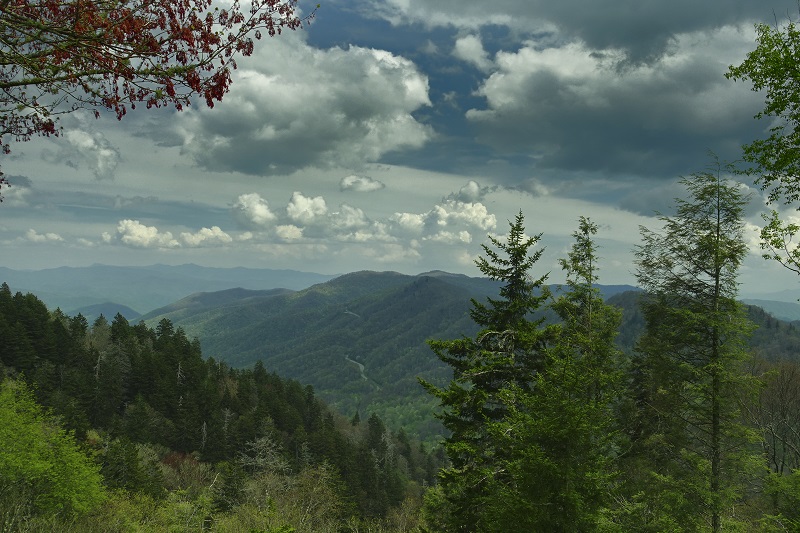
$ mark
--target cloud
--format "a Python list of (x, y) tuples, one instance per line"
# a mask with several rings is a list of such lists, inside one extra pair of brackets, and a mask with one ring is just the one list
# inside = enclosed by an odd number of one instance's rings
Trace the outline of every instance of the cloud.
[[(259, 243), (301, 241), (306, 244), (331, 242), (368, 243), (432, 243), (454, 245), (471, 244), (477, 236), (495, 228), (496, 218), (479, 199), (491, 190), (471, 180), (457, 193), (452, 194), (423, 213), (398, 212), (384, 219), (372, 220), (361, 208), (345, 203), (340, 204), (336, 209), (330, 208), (324, 196), (308, 196), (298, 191), (294, 192), (284, 210), (269, 211), (268, 224), (262, 224), (244, 235)], [(239, 196), (237, 213), (248, 222), (252, 222), (254, 211), (267, 212), (267, 200), (254, 193)], [(240, 235), (235, 239), (241, 241), (244, 237)], [(186, 233), (180, 236), (185, 241)], [(246, 218), (243, 213), (251, 213)]]
[(458, 193), (453, 194), (448, 198), (467, 203), (479, 202), (484, 199), (486, 195), (497, 190), (497, 186), (487, 187), (482, 187), (479, 183), (474, 180), (471, 180), (459, 190)]
[(0, 195), (3, 199), (3, 206), (8, 207), (21, 207), (29, 205), (28, 197), (32, 190), (31, 180), (24, 176), (14, 175), (5, 176), (9, 184), (0, 186)]
[(744, 222), (743, 236), (749, 250), (753, 255), (760, 255), (764, 253), (761, 247), (761, 240), (760, 235), (762, 228), (759, 226), (750, 222)]
[(367, 192), (372, 192), (385, 188), (385, 184), (368, 176), (349, 175), (343, 178), (340, 182), (340, 190), (344, 191)]
[(34, 229), (29, 229), (25, 234), (25, 239), (31, 242), (39, 243), (52, 242), (61, 242), (64, 240), (59, 234), (50, 232), (42, 234), (37, 233)]
[(453, 55), (457, 58), (471, 64), (484, 72), (490, 70), (493, 64), (484, 48), (479, 36), (475, 35), (467, 35), (457, 39), (454, 46)]
[(624, 195), (619, 201), (619, 206), (623, 209), (639, 215), (648, 216), (654, 216), (658, 213), (669, 216), (673, 214), (676, 202), (675, 198), (681, 198), (686, 196), (686, 189), (679, 184), (677, 180), (672, 181), (661, 185), (655, 185), (645, 190), (637, 190), (631, 193)]
[(770, 22), (773, 13), (791, 13), (797, 9), (795, 0), (774, 0), (766, 9), (763, 2), (751, 0), (711, 0), (699, 3), (694, 0), (677, 0), (670, 2), (655, 0), (643, 0), (636, 3), (635, 10), (614, 0), (587, 1), (583, 0), (564, 0), (556, 2), (545, 0), (495, 0), (489, 10), (483, 0), (372, 0), (366, 9), (396, 24), (422, 24), (430, 27), (441, 26), (473, 31), (492, 26), (502, 26), (524, 34), (551, 35), (560, 42), (581, 41), (594, 50), (617, 48), (634, 62), (654, 60), (669, 52), (676, 34), (689, 31), (713, 30), (747, 21), (749, 27), (756, 20)]
[(232, 213), (235, 220), (243, 227), (254, 230), (266, 228), (276, 220), (277, 216), (270, 210), (268, 202), (256, 193), (241, 194), (232, 207)]
[(463, 202), (459, 200), (446, 199), (443, 203), (436, 205), (428, 215), (427, 224), (438, 227), (446, 227), (461, 224), (487, 231), (495, 228), (497, 223), (495, 215), (488, 212), (486, 206), (479, 202)]
[[(126, 219), (119, 221), (116, 232), (116, 238), (124, 245), (136, 248), (175, 248), (180, 247), (180, 243), (176, 240), (170, 232), (160, 232), (155, 226), (146, 226), (137, 220)], [(106, 233), (103, 238), (107, 243), (110, 239), (110, 236)]]
[(282, 225), (276, 226), (275, 231), (276, 235), (281, 239), (285, 241), (289, 241), (298, 240), (303, 238), (303, 229), (294, 225), (289, 224), (287, 225)]
[(537, 178), (531, 178), (524, 181), (516, 187), (519, 190), (527, 193), (535, 197), (541, 197), (550, 195), (552, 190)]
[(425, 227), (425, 220), (426, 218), (424, 214), (404, 213), (395, 213), (390, 218), (390, 222), (402, 230), (414, 234), (421, 234)]
[(742, 34), (735, 28), (725, 28), (713, 34), (686, 33), (675, 36), (672, 53), (649, 65), (644, 64), (619, 70), (618, 63), (625, 53), (611, 49), (599, 53), (585, 44), (575, 42), (564, 45), (544, 47), (531, 40), (514, 52), (498, 52), (495, 60), (498, 69), (479, 86), (477, 94), (485, 98), (486, 107), (469, 109), (465, 115), (478, 131), (478, 140), (501, 153), (526, 157), (536, 166), (541, 180), (549, 170), (550, 180), (562, 179), (564, 172), (587, 172), (621, 176), (642, 175), (674, 178), (694, 170), (691, 166), (707, 160), (707, 151), (712, 150), (725, 159), (738, 157), (742, 139), (757, 137), (757, 126), (751, 118), (757, 109), (757, 97), (727, 81), (723, 75), (728, 65), (744, 55)]
[(99, 132), (89, 132), (79, 128), (72, 128), (65, 131), (62, 136), (68, 147), (62, 144), (57, 154), (47, 151), (42, 154), (48, 161), (57, 162), (78, 169), (83, 165), (87, 166), (97, 180), (108, 180), (113, 179), (116, 170), (122, 158), (119, 150)]
[(416, 120), (412, 113), (430, 104), (427, 77), (409, 60), (386, 51), (355, 46), (322, 50), (314, 49), (305, 43), (299, 33), (285, 34), (262, 47), (250, 58), (241, 58), (231, 91), (213, 110), (189, 110), (176, 116), (182, 148), (200, 166), (210, 170), (233, 171), (257, 175), (283, 174), (311, 166), (322, 168), (338, 166), (357, 168), (368, 162), (378, 161), (387, 152), (421, 147), (433, 136), (430, 127)]
[(150, 195), (146, 197), (142, 196), (124, 197), (120, 195), (116, 195), (113, 200), (115, 209), (126, 209), (134, 207), (140, 207), (145, 205), (158, 203), (158, 197)]
[(350, 230), (363, 228), (369, 225), (369, 221), (363, 211), (359, 208), (353, 207), (346, 204), (342, 204), (337, 212), (331, 213), (330, 218), (332, 228), (339, 230)]
[(195, 233), (183, 232), (180, 236), (182, 241), (188, 246), (193, 247), (220, 245), (231, 243), (233, 241), (232, 237), (217, 226), (209, 228), (203, 228)]
[(294, 192), (286, 209), (287, 215), (292, 221), (301, 223), (307, 225), (314, 223), (317, 219), (326, 215), (328, 211), (326, 203), (322, 196), (313, 197), (307, 197), (299, 192)]
[(400, 237), (418, 239), (422, 242), (426, 242), (451, 245), (464, 245), (472, 243), (474, 239), (473, 232), (477, 232), (481, 239), (487, 231), (492, 230), (496, 227), (496, 218), (481, 202), (465, 202), (457, 199), (457, 195), (476, 196), (481, 189), (477, 182), (472, 181), (460, 191), (458, 195), (454, 194), (435, 205), (426, 213), (396, 213), (389, 217), (387, 226), (390, 230), (391, 234)]
[(425, 238), (427, 240), (434, 242), (449, 244), (468, 244), (472, 242), (472, 235), (467, 231), (452, 232), (448, 231), (441, 231)]

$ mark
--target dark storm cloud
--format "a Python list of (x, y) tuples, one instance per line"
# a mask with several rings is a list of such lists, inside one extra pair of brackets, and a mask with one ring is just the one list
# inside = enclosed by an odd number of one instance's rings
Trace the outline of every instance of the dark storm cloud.
[(586, 171), (606, 175), (627, 175), (673, 177), (703, 168), (707, 162), (707, 152), (712, 151), (725, 160), (737, 158), (742, 143), (757, 136), (763, 126), (752, 119), (760, 105), (760, 98), (742, 85), (737, 86), (723, 77), (735, 53), (730, 49), (742, 46), (740, 33), (730, 30), (707, 36), (694, 35), (677, 42), (675, 54), (650, 65), (642, 65), (619, 71), (610, 60), (599, 58), (584, 46), (572, 45), (559, 48), (539, 49), (531, 42), (515, 53), (500, 53), (497, 57), (498, 70), (485, 80), (478, 92), (486, 98), (486, 108), (467, 111), (478, 139), (494, 148), (499, 153), (528, 153), (540, 170)]
[(669, 2), (662, 0), (562, 0), (557, 2), (548, 0), (495, 0), (489, 8), (484, 0), (439, 0), (432, 2), (425, 0), (375, 0), (368, 3), (372, 12), (396, 23), (413, 22), (434, 26), (451, 26), (471, 28), (493, 25), (508, 26), (523, 34), (536, 31), (551, 30), (567, 41), (579, 39), (592, 49), (622, 49), (633, 62), (648, 61), (660, 57), (669, 50), (676, 34), (742, 24), (751, 25), (755, 20), (768, 22), (798, 13), (798, 6), (794, 0), (715, 0), (699, 2), (695, 0), (677, 0)]

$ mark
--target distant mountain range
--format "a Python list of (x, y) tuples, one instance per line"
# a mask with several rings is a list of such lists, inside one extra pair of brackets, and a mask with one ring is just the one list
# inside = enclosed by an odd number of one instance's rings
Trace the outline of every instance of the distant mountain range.
[(762, 308), (778, 319), (789, 322), (800, 321), (800, 305), (796, 302), (790, 302), (747, 298), (742, 300), (744, 303), (757, 306)]
[[(389, 272), (360, 272), (348, 274), (300, 291), (253, 291), (231, 290), (193, 295), (141, 317), (152, 327), (165, 317), (185, 330), (188, 336), (199, 338), (204, 354), (238, 367), (250, 366), (260, 359), (270, 371), (313, 385), (320, 396), (347, 415), (375, 411), (394, 427), (405, 427), (425, 438), (440, 430), (431, 416), (437, 404), (418, 386), (417, 377), (441, 383), (450, 378), (449, 369), (437, 359), (425, 342), (430, 339), (451, 339), (477, 334), (477, 328), (469, 317), (470, 297), (483, 302), (487, 296), (498, 297), (499, 284), (490, 280), (436, 271), (412, 276)], [(599, 286), (606, 299), (624, 309), (625, 318), (619, 339), (620, 347), (631, 349), (643, 325), (637, 308), (639, 291), (634, 286)], [(800, 330), (796, 336), (785, 322), (780, 334), (775, 330), (754, 339), (767, 358), (784, 357), (786, 353), (800, 353)], [(777, 326), (778, 322), (754, 307), (753, 316), (757, 323)]]
[(344, 275), (300, 291), (228, 291), (196, 294), (141, 317), (153, 326), (166, 317), (190, 336), (199, 338), (204, 354), (238, 367), (249, 366), (262, 359), (267, 369), (312, 385), (320, 396), (346, 414), (376, 412), (394, 427), (404, 426), (428, 434), (439, 431), (432, 414), (434, 404), (417, 383), (417, 375), (439, 381), (447, 379), (448, 371), (432, 353), (425, 342), (432, 338), (455, 338), (476, 333), (476, 328), (469, 317), (470, 297), (497, 296), (498, 285), (490, 280), (437, 272), (412, 276), (391, 272), (359, 272)]
[[(13, 291), (33, 292), (52, 309), (59, 308), (70, 316), (80, 313), (92, 320), (101, 314), (110, 318), (119, 312), (130, 321), (138, 320), (139, 316), (198, 292), (213, 292), (236, 288), (255, 290), (285, 289), (300, 290), (332, 279), (337, 276), (290, 270), (204, 267), (192, 264), (175, 266), (161, 265), (139, 266), (112, 266), (95, 264), (87, 267), (62, 267), (40, 270), (14, 270), (0, 266), (0, 282), (7, 282)], [(750, 296), (742, 301), (762, 307), (779, 319), (789, 321), (800, 320), (800, 291), (785, 291), (778, 293)], [(478, 296), (496, 296), (496, 287), (487, 280), (439, 271), (433, 271), (423, 274), (445, 280), (454, 285), (462, 286)], [(618, 292), (630, 289), (629, 285), (603, 286), (604, 294), (609, 297)]]
[[(97, 265), (83, 269), (56, 269), (34, 272), (21, 272), (0, 268), (0, 281), (6, 281), (13, 291), (33, 292), (54, 309), (57, 305), (70, 316), (79, 311), (91, 320), (102, 312), (110, 321), (118, 311), (131, 322), (143, 320), (153, 327), (164, 317), (200, 341), (205, 356), (225, 361), (235, 367), (247, 367), (262, 359), (268, 370), (313, 386), (320, 396), (347, 415), (376, 412), (393, 427), (402, 426), (426, 439), (441, 430), (432, 416), (436, 403), (419, 387), (417, 376), (444, 384), (450, 372), (435, 356), (425, 342), (430, 339), (452, 339), (476, 334), (477, 330), (469, 315), (471, 297), (481, 301), (498, 295), (499, 284), (488, 279), (435, 271), (412, 276), (391, 272), (356, 272), (337, 277), (298, 272), (261, 269), (211, 269), (195, 266), (109, 267)], [(754, 343), (766, 358), (795, 357), (800, 353), (800, 332), (753, 307), (753, 318), (760, 326)], [(638, 289), (629, 285), (598, 286), (606, 299), (623, 309), (625, 318), (618, 340), (621, 347), (631, 349), (641, 328), (641, 317), (637, 309)], [(800, 305), (786, 302), (748, 300), (787, 322), (800, 318)], [(137, 309), (155, 309), (139, 317)]]
[[(187, 264), (178, 266), (158, 265), (135, 267), (96, 265), (85, 267), (63, 267), (33, 271), (14, 270), (0, 267), (0, 282), (6, 282), (14, 292), (34, 293), (52, 309), (58, 307), (67, 314), (73, 315), (80, 312), (89, 318), (97, 315), (98, 309), (107, 317), (112, 317), (118, 312), (130, 320), (137, 319), (138, 315), (163, 306), (197, 292), (206, 291), (218, 291), (237, 287), (249, 289), (265, 289), (282, 288), (298, 290), (332, 279), (334, 276), (288, 270), (233, 268), (212, 268)], [(103, 305), (100, 309), (92, 306)]]

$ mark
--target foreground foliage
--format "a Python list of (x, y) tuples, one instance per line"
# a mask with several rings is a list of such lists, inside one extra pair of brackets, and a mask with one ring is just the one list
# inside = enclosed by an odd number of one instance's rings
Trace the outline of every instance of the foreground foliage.
[(105, 494), (99, 469), (78, 446), (72, 435), (61, 428), (57, 420), (47, 415), (35, 401), (24, 382), (11, 380), (0, 382), (0, 530), (13, 529), (22, 518), (33, 513), (56, 515), (68, 518), (91, 511), (104, 501)]
[(543, 276), (530, 281), (530, 270), (542, 254), (542, 249), (530, 252), (540, 237), (525, 238), (522, 213), (511, 224), (506, 242), (490, 239), (500, 252), (484, 247), (487, 257), (476, 262), (488, 277), (504, 282), (500, 300), (488, 299), (488, 305), (473, 301), (473, 319), (485, 328), (476, 339), (431, 342), (439, 357), (453, 367), (455, 378), (447, 389), (425, 385), (442, 403), (444, 425), (453, 432), (444, 446), (454, 467), (440, 473), (440, 491), (428, 497), (429, 518), (440, 530), (521, 531), (585, 531), (598, 522), (600, 510), (610, 503), (610, 488), (616, 475), (614, 461), (616, 436), (611, 405), (619, 393), (619, 353), (613, 343), (621, 320), (618, 312), (604, 303), (593, 285), (597, 278), (597, 257), (593, 236), (598, 228), (590, 221), (582, 218), (571, 252), (562, 262), (568, 282), (565, 292), (548, 304), (560, 320), (558, 324), (546, 326), (543, 319), (533, 319), (531, 314), (551, 298)]
[[(751, 81), (753, 91), (763, 92), (765, 96), (764, 107), (754, 118), (770, 120), (769, 135), (765, 138), (755, 140), (743, 147), (743, 159), (749, 165), (745, 170), (746, 174), (755, 176), (755, 182), (768, 192), (768, 202), (773, 203), (796, 204), (800, 198), (800, 78), (797, 67), (797, 58), (800, 53), (800, 28), (796, 22), (790, 20), (781, 26), (762, 24), (756, 25), (756, 48), (750, 52), (741, 64), (729, 67), (726, 77), (738, 81)], [(781, 220), (781, 216), (776, 209), (763, 216), (765, 224), (761, 231), (761, 244), (766, 259), (775, 260), (792, 271), (800, 274), (800, 250), (797, 246), (797, 239), (800, 229), (796, 222), (788, 218)]]
[(450, 434), (444, 445), (452, 466), (441, 471), (439, 477), (441, 494), (447, 510), (439, 527), (456, 530), (485, 527), (485, 506), (499, 496), (503, 487), (514, 483), (503, 463), (515, 459), (507, 454), (508, 450), (492, 433), (494, 425), (502, 421), (517, 408), (518, 400), (510, 395), (510, 390), (531, 391), (531, 380), (542, 368), (545, 337), (539, 322), (529, 322), (528, 315), (537, 310), (547, 297), (546, 291), (535, 295), (534, 290), (543, 290), (546, 275), (531, 281), (528, 271), (542, 255), (542, 249), (529, 253), (542, 236), (527, 237), (524, 232), (524, 219), (521, 212), (511, 225), (505, 242), (490, 237), (490, 241), (500, 252), (483, 245), (487, 258), (477, 260), (478, 266), (487, 277), (503, 283), (498, 300), (490, 298), (486, 305), (473, 299), (472, 318), (482, 329), (475, 339), (465, 338), (452, 341), (433, 341), (429, 344), (439, 358), (453, 368), (454, 378), (445, 389), (422, 381), (426, 389), (440, 401), (444, 409), (440, 417)]
[[(328, 526), (307, 524), (324, 519), (340, 524), (382, 523), (397, 515), (408, 515), (407, 507), (420, 500), (423, 485), (432, 482), (439, 460), (401, 432), (392, 433), (376, 415), (350, 421), (330, 411), (315, 396), (312, 389), (268, 373), (261, 363), (249, 370), (234, 370), (211, 359), (203, 360), (198, 344), (164, 319), (154, 331), (141, 324), (132, 326), (119, 314), (110, 325), (103, 317), (90, 326), (81, 315), (71, 318), (58, 311), (52, 313), (33, 295), (12, 294), (5, 283), (0, 289), (0, 334), (7, 342), (0, 344), (0, 362), (8, 384), (26, 381), (32, 385), (38, 402), (51, 408), (64, 426), (74, 433), (90, 458), (96, 480), (111, 494), (108, 505), (92, 510), (96, 498), (88, 487), (92, 478), (78, 475), (74, 457), (54, 445), (35, 447), (22, 438), (21, 447), (13, 444), (18, 425), (13, 410), (3, 414), (8, 423), (0, 433), (0, 449), (5, 450), (1, 493), (23, 495), (15, 520), (37, 523), (51, 519), (80, 521), (79, 532), (100, 514), (105, 516), (100, 523), (122, 519), (107, 514), (138, 506), (144, 530), (160, 531), (163, 524), (210, 520), (215, 524), (237, 521), (248, 508), (253, 523), (325, 531)], [(57, 422), (44, 426), (56, 443), (68, 438)], [(32, 403), (20, 412), (32, 412), (32, 428), (41, 426)], [(70, 512), (54, 515), (51, 500)], [(27, 483), (34, 492), (18, 491)]]

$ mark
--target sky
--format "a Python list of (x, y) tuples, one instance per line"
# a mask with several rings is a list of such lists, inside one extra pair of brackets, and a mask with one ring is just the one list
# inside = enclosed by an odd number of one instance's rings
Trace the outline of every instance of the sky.
[[(799, 18), (797, 0), (547, 0), (324, 0), (308, 28), (259, 41), (254, 56), (240, 59), (231, 90), (212, 110), (199, 103), (186, 110), (136, 110), (119, 122), (111, 113), (76, 112), (62, 118), (63, 135), (14, 144), (0, 163), (11, 184), (0, 207), (0, 266), (36, 270), (61, 266), (178, 264), (287, 269), (333, 274), (364, 270), (390, 270), (413, 274), (434, 270), (481, 275), (474, 263), (489, 235), (505, 235), (509, 221), (522, 211), (528, 235), (542, 234), (543, 255), (533, 274), (549, 273), (553, 282), (564, 281), (558, 261), (568, 250), (581, 215), (599, 224), (600, 284), (635, 284), (634, 248), (640, 241), (639, 227), (659, 228), (657, 213), (671, 214), (675, 198), (685, 196), (678, 178), (713, 168), (715, 154), (722, 162), (736, 161), (742, 144), (763, 136), (770, 124), (753, 119), (765, 100), (746, 83), (727, 80), (723, 74), (755, 47), (754, 25)], [(742, 294), (753, 297), (800, 287), (797, 276), (761, 258), (756, 238), (765, 196), (743, 177), (738, 180), (753, 195), (746, 214), (752, 253), (741, 270)], [(307, 14), (317, 3), (299, 2)]]

